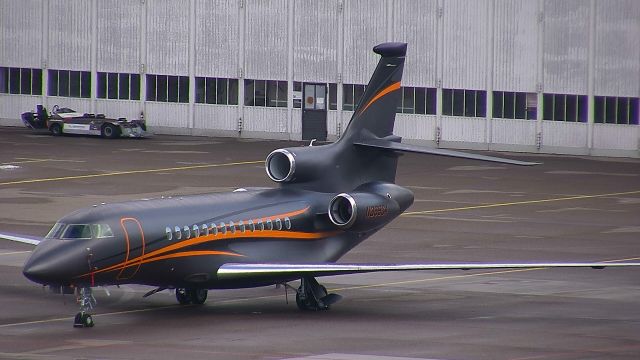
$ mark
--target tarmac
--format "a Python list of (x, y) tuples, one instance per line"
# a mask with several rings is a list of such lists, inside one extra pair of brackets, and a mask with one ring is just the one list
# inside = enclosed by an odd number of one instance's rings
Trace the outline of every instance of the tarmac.
[[(320, 282), (346, 298), (325, 312), (301, 312), (296, 307), (293, 293), (282, 287), (211, 291), (204, 306), (179, 306), (169, 290), (142, 299), (150, 288), (133, 285), (94, 290), (98, 302), (93, 329), (73, 329), (72, 318), (79, 309), (72, 295), (55, 295), (23, 277), (21, 267), (33, 247), (0, 239), (0, 359), (296, 359), (331, 360), (360, 359), (532, 360), (537, 359), (640, 359), (640, 269), (541, 269), (494, 271), (442, 271), (366, 274), (324, 278)], [(404, 155), (399, 162), (397, 183), (410, 188), (417, 198), (413, 206), (403, 215), (341, 259), (345, 262), (578, 262), (640, 260), (640, 159), (608, 158), (513, 153), (487, 154), (543, 163), (532, 168), (426, 155)], [(245, 139), (157, 136), (146, 139), (106, 139), (77, 136), (51, 137), (23, 128), (0, 128), (0, 232), (43, 236), (58, 218), (78, 208), (101, 203), (167, 196), (230, 191), (238, 187), (275, 186), (266, 175), (262, 161), (271, 150), (303, 143)]]

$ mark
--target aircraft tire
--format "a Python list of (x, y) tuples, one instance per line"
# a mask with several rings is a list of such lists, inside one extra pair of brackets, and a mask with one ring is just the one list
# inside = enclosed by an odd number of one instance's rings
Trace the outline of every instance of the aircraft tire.
[(193, 304), (200, 305), (204, 304), (207, 298), (208, 293), (208, 289), (203, 289), (193, 288), (195, 289), (190, 289), (188, 290), (190, 294), (191, 301)]
[(191, 296), (190, 291), (184, 288), (177, 288), (175, 292), (177, 301), (182, 305), (187, 305), (191, 303)]

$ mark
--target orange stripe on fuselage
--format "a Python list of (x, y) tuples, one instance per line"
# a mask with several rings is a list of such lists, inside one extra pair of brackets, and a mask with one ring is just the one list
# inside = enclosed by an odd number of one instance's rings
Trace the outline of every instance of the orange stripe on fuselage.
[[(219, 233), (215, 235), (212, 234), (183, 240), (177, 243), (172, 244), (140, 256), (93, 272), (95, 274), (117, 270), (144, 263), (147, 263), (173, 257), (174, 254), (160, 255), (171, 251), (183, 249), (183, 248), (210, 242), (233, 239), (252, 238), (275, 238), (297, 240), (310, 240), (319, 239), (333, 235), (338, 232), (337, 231), (316, 233), (278, 230), (258, 230), (241, 232), (237, 230), (233, 233), (229, 230), (225, 234)], [(306, 208), (286, 213), (254, 219), (255, 223), (259, 220), (265, 221), (279, 218), (290, 217), (302, 214), (310, 208)], [(212, 251), (211, 255), (243, 256), (243, 255), (230, 252), (218, 251)], [(92, 273), (88, 273), (78, 277), (88, 276)], [(193, 253), (191, 252), (182, 252), (177, 254)], [(180, 255), (183, 256), (192, 256), (190, 255)], [(199, 255), (208, 255), (200, 253)]]
[(360, 112), (361, 113), (363, 112), (370, 106), (375, 102), (392, 91), (399, 90), (401, 86), (399, 81), (390, 85), (384, 89), (382, 90), (372, 98)]

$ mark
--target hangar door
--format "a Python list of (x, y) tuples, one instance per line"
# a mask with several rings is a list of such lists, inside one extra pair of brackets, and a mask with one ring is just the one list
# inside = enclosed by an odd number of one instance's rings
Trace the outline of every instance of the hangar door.
[(327, 85), (323, 84), (305, 83), (303, 87), (303, 92), (302, 97), (303, 101), (302, 118), (302, 139), (305, 140), (317, 139), (319, 141), (326, 141), (327, 137)]

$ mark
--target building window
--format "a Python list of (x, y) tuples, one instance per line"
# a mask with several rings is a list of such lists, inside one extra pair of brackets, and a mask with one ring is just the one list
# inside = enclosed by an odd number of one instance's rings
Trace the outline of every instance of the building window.
[(397, 109), (396, 113), (423, 114), (436, 114), (436, 88), (402, 87), (401, 97), (401, 101), (400, 105)]
[(112, 73), (98, 72), (97, 81), (97, 97), (104, 99), (140, 100), (140, 74), (116, 73)]
[(446, 89), (442, 89), (442, 111), (443, 115), (473, 117), (486, 117), (486, 91), (480, 90), (447, 89)]
[(16, 68), (0, 67), (0, 93), (32, 95), (42, 95), (42, 69), (20, 68)]
[(366, 87), (365, 85), (355, 84), (343, 84), (343, 110), (351, 111), (355, 111), (357, 106), (364, 94)]
[(530, 119), (535, 120), (537, 116), (537, 94), (533, 93), (515, 92), (511, 92), (493, 91), (493, 118), (520, 119)]
[[(293, 108), (302, 108), (302, 88), (303, 82), (293, 82)], [(333, 83), (328, 83), (328, 90), (327, 88), (328, 94), (329, 110), (337, 110), (337, 84)]]
[(145, 76), (147, 81), (146, 100), (148, 101), (169, 102), (180, 103), (188, 103), (189, 99), (189, 77), (185, 76), (158, 75), (150, 74)]
[(587, 123), (587, 95), (551, 94), (543, 94), (543, 119), (546, 120), (558, 121), (577, 122)]
[(48, 96), (74, 97), (89, 98), (91, 94), (91, 73), (87, 71), (57, 70), (48, 70)]
[(238, 105), (238, 79), (217, 78), (201, 77), (196, 77), (196, 103), (200, 103), (226, 105)]
[(639, 98), (617, 97), (594, 96), (594, 122), (597, 123), (622, 124), (639, 124)]
[(288, 90), (287, 81), (269, 80), (254, 80), (248, 79), (244, 81), (245, 91), (245, 99), (244, 104), (245, 106), (278, 107), (287, 107), (287, 92)]

